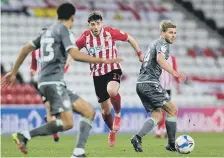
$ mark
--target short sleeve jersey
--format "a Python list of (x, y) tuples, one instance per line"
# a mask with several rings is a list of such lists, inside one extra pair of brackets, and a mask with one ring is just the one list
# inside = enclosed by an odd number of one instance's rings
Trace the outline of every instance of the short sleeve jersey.
[(43, 82), (62, 81), (64, 82), (64, 69), (66, 62), (67, 57), (67, 53), (70, 48), (75, 48), (77, 47), (73, 44), (75, 43), (75, 39), (73, 33), (68, 29), (60, 22), (57, 22), (52, 25), (44, 32), (38, 37), (32, 41), (31, 40), (31, 44), (37, 49), (40, 48), (40, 70), (38, 76), (38, 81), (39, 83)]
[(144, 60), (141, 67), (140, 73), (138, 77), (138, 81), (136, 82), (158, 82), (159, 84), (159, 80), (162, 70), (161, 66), (157, 63), (157, 54), (159, 53), (163, 53), (163, 56), (164, 54), (166, 60), (168, 59), (169, 55), (169, 46), (165, 39), (164, 39), (161, 37), (153, 42), (148, 48), (147, 52), (144, 58)]

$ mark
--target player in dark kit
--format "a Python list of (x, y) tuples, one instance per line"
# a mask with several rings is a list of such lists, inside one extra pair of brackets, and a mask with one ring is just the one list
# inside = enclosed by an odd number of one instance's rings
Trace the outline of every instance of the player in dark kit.
[(160, 24), (161, 37), (153, 42), (149, 47), (147, 53), (144, 58), (139, 75), (136, 86), (136, 90), (141, 100), (143, 105), (148, 113), (151, 113), (151, 117), (146, 120), (142, 127), (138, 132), (138, 133), (131, 138), (131, 142), (136, 152), (142, 152), (142, 137), (152, 130), (162, 118), (162, 108), (167, 112), (166, 125), (167, 132), (168, 136), (168, 144), (166, 147), (167, 150), (172, 151), (176, 151), (175, 146), (176, 122), (177, 113), (178, 111), (176, 105), (171, 102), (169, 94), (166, 91), (161, 85), (159, 79), (163, 68), (164, 69), (171, 74), (176, 77), (180, 79), (180, 81), (185, 80), (185, 77), (183, 73), (175, 71), (169, 64), (167, 60), (169, 56), (169, 44), (175, 43), (176, 35), (176, 26), (170, 21), (163, 20)]
[(113, 63), (122, 61), (122, 58), (110, 59), (105, 59), (95, 58), (79, 52), (78, 48), (74, 45), (75, 39), (71, 31), (70, 30), (74, 22), (75, 8), (71, 3), (64, 3), (57, 8), (58, 21), (53, 24), (44, 32), (31, 42), (26, 44), (21, 50), (14, 66), (13, 69), (2, 78), (2, 88), (12, 85), (16, 79), (16, 74), (20, 66), (28, 54), (34, 50), (40, 48), (41, 50), (40, 59), (41, 69), (38, 76), (38, 88), (43, 96), (49, 101), (51, 108), (51, 115), (58, 115), (57, 119), (39, 127), (31, 130), (13, 134), (13, 139), (17, 144), (20, 151), (26, 154), (27, 152), (26, 146), (29, 139), (30, 141), (33, 137), (50, 135), (62, 131), (67, 131), (73, 127), (73, 120), (72, 107), (76, 107), (76, 112), (82, 115), (80, 122), (80, 129), (77, 142), (76, 147), (73, 153), (73, 157), (85, 156), (85, 147), (92, 125), (92, 121), (94, 120), (95, 112), (91, 105), (77, 95), (68, 90), (67, 89), (64, 80), (64, 69), (68, 52), (74, 60), (93, 63)]

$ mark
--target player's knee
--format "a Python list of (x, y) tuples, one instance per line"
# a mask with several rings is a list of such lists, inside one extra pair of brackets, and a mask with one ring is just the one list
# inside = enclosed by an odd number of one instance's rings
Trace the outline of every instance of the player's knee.
[(96, 114), (95, 110), (92, 110), (90, 114), (90, 120), (94, 120)]
[(105, 108), (107, 109), (102, 109), (102, 113), (105, 115), (107, 115), (111, 113), (111, 109), (109, 108)]
[(176, 117), (178, 114), (178, 109), (175, 107), (174, 106), (168, 114), (168, 117)]
[(74, 125), (73, 122), (74, 121), (66, 121), (68, 122), (64, 123), (64, 129), (67, 130), (72, 129)]
[(70, 129), (73, 128), (73, 117), (71, 112), (71, 116), (68, 112), (67, 114), (69, 115), (65, 116), (67, 115), (62, 115), (61, 118), (63, 125), (63, 130), (65, 131)]
[(178, 109), (176, 108), (174, 108), (173, 112), (174, 116), (177, 116), (178, 114)]
[(105, 115), (107, 115), (111, 113), (111, 104), (109, 99), (108, 99), (102, 103), (101, 104), (102, 113)]
[(90, 120), (94, 120), (96, 112), (95, 114), (95, 112), (93, 108), (91, 108), (85, 111), (87, 112), (84, 113), (84, 117)]
[(152, 118), (153, 118), (158, 122), (160, 122), (162, 119), (162, 112), (160, 108), (156, 108), (158, 109), (154, 109), (152, 112)]
[(116, 89), (108, 89), (108, 94), (109, 92), (110, 97), (115, 97), (117, 94), (118, 93)]

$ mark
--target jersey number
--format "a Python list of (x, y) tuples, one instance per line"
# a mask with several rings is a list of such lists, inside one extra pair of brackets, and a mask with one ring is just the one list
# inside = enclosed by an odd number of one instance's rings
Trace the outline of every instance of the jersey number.
[(54, 57), (54, 51), (52, 47), (52, 46), (54, 43), (54, 38), (51, 37), (51, 32), (52, 31), (48, 30), (45, 32), (45, 36), (41, 39), (41, 61), (43, 62), (47, 62), (51, 61)]

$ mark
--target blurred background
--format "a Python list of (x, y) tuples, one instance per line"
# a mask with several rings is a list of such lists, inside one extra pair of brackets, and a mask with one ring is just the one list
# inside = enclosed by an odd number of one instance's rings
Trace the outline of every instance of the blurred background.
[[(105, 25), (119, 29), (132, 35), (138, 42), (141, 48), (144, 53), (151, 42), (159, 37), (159, 21), (165, 19), (170, 19), (177, 24), (177, 39), (176, 43), (170, 46), (170, 53), (176, 57), (177, 61), (178, 69), (186, 74), (187, 80), (179, 85), (174, 86), (172, 92), (172, 100), (176, 103), (179, 108), (178, 131), (220, 132), (224, 132), (224, 21), (224, 0), (81, 0), (69, 0), (76, 6), (76, 21), (72, 29), (77, 39), (84, 30), (88, 29), (87, 18), (90, 12), (94, 10), (98, 10), (102, 12)], [(49, 26), (56, 18), (56, 8), (65, 0), (1, 0), (1, 76), (11, 69), (21, 47), (27, 42), (35, 38), (43, 27)], [(30, 72), (31, 54), (25, 61), (21, 68), (17, 77), (17, 84), (5, 89), (1, 89), (1, 126), (2, 134), (12, 133), (12, 132), (35, 127), (43, 123), (43, 118), (45, 111), (42, 101), (35, 88), (36, 77), (32, 77)], [(129, 44), (124, 42), (117, 42), (118, 54), (126, 60), (122, 64), (123, 72), (123, 76), (120, 89), (120, 93), (122, 97), (122, 119), (121, 132), (135, 132), (144, 120), (146, 115), (140, 100), (135, 91), (135, 85), (141, 64), (139, 63), (135, 52)], [(95, 93), (93, 83), (88, 64), (73, 62), (65, 76), (68, 88), (76, 92), (94, 106), (97, 112), (95, 125), (93, 131), (97, 133), (105, 132), (108, 130), (101, 119), (101, 114)], [(188, 119), (192, 119), (190, 124)], [(191, 125), (196, 123), (196, 126)]]

